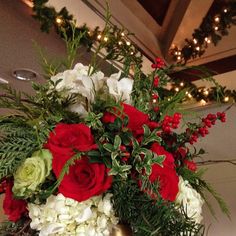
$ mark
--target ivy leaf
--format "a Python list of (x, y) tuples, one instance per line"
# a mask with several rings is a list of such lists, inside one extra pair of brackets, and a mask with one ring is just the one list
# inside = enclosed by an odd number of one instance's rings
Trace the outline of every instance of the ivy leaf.
[(144, 133), (144, 137), (148, 137), (151, 133), (151, 132), (148, 126), (147, 125), (143, 125)]
[(105, 150), (106, 150), (111, 153), (114, 151), (115, 151), (113, 145), (109, 143), (105, 143), (103, 146)]
[(152, 160), (152, 164), (155, 164), (153, 163), (160, 165), (162, 167), (163, 167), (163, 163), (166, 157), (165, 155), (158, 155), (155, 153), (153, 153), (154, 158), (153, 156)]
[(114, 141), (114, 148), (115, 150), (119, 150), (121, 143), (121, 138), (118, 136), (120, 135), (116, 135)]

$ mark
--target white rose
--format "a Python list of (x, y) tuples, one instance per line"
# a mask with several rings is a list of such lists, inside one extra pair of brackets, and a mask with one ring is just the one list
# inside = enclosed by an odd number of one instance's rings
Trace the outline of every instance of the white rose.
[(116, 74), (112, 74), (107, 80), (107, 84), (109, 91), (109, 92), (117, 101), (121, 100), (124, 101), (129, 104), (131, 103), (131, 95), (130, 97), (133, 87), (133, 80), (128, 78), (123, 78), (120, 80), (119, 80), (121, 73), (122, 72), (120, 72)]
[[(75, 65), (74, 69), (70, 70), (67, 70), (63, 72), (51, 77), (51, 79), (54, 83), (58, 82), (56, 86), (56, 90), (65, 92), (65, 95), (70, 95), (68, 94), (76, 93), (81, 95), (86, 98), (93, 103), (94, 99), (94, 93), (101, 89), (104, 83), (105, 78), (103, 73), (99, 71), (90, 76), (88, 74), (89, 67), (85, 66), (80, 63), (79, 63)], [(62, 80), (59, 82), (57, 81)]]
[(188, 216), (189, 217), (193, 219), (196, 223), (200, 223), (202, 219), (202, 207), (204, 203), (204, 202), (200, 194), (194, 189), (192, 187), (188, 182), (189, 181), (184, 181), (182, 177), (180, 175), (179, 177), (179, 192), (177, 196), (176, 201), (177, 205), (182, 205), (184, 209)]

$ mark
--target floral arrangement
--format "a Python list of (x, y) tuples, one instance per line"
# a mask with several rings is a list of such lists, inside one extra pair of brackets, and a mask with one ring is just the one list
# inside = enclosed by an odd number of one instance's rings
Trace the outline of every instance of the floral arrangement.
[[(220, 197), (202, 178), (202, 172), (195, 163), (195, 158), (204, 153), (202, 149), (198, 151), (192, 147), (199, 137), (208, 135), (208, 129), (219, 120), (225, 123), (225, 113), (210, 114), (196, 123), (186, 123), (186, 128), (182, 133), (178, 131), (182, 116), (179, 112), (175, 112), (178, 102), (182, 101), (185, 94), (174, 95), (171, 101), (164, 98), (163, 89), (168, 80), (166, 73), (168, 66), (158, 57), (152, 67), (153, 71), (145, 77), (140, 69), (136, 67), (133, 79), (120, 71), (107, 77), (92, 63), (89, 67), (79, 63), (60, 71), (47, 63), (47, 81), (42, 86), (33, 82), (34, 95), (22, 94), (7, 86), (2, 87), (5, 92), (0, 97), (0, 107), (15, 110), (14, 115), (2, 116), (0, 120), (1, 139), (0, 144), (0, 168), (1, 192), (5, 194), (3, 209), (10, 222), (2, 224), (1, 229), (2, 235), (63, 235), (94, 236), (112, 235), (118, 224), (127, 224), (135, 235), (202, 235), (205, 227), (201, 224), (202, 218), (202, 206), (206, 200), (204, 190), (210, 191), (219, 202), (223, 211), (227, 213), (227, 209)], [(68, 39), (67, 46), (75, 43), (74, 39)], [(63, 63), (63, 67), (74, 63)], [(70, 54), (67, 59), (72, 61)]]

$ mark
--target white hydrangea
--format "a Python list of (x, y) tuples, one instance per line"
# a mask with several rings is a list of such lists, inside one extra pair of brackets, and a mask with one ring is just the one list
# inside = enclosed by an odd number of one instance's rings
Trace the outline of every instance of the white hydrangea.
[(192, 187), (187, 180), (183, 180), (183, 179), (180, 175), (179, 177), (179, 185), (178, 183), (179, 188), (179, 192), (177, 196), (176, 201), (177, 205), (182, 205), (188, 217), (192, 218), (196, 223), (200, 223), (202, 220), (202, 207), (204, 203), (204, 202), (200, 194), (194, 189)]
[(46, 204), (42, 205), (28, 204), (29, 216), (32, 221), (30, 225), (32, 229), (35, 229), (39, 231), (39, 236), (55, 236), (59, 235), (82, 236), (109, 236), (111, 232), (113, 227), (118, 223), (118, 219), (115, 217), (114, 212), (111, 201), (112, 194), (106, 194), (103, 198), (102, 195), (90, 198), (91, 199), (81, 202), (79, 202), (69, 198), (64, 197), (61, 193), (56, 196), (50, 196), (47, 200)]
[(107, 80), (107, 84), (109, 91), (109, 92), (117, 101), (121, 100), (129, 104), (131, 103), (131, 95), (130, 97), (133, 87), (133, 80), (128, 78), (123, 78), (119, 80), (120, 76), (121, 76), (121, 72), (114, 74), (112, 74)]

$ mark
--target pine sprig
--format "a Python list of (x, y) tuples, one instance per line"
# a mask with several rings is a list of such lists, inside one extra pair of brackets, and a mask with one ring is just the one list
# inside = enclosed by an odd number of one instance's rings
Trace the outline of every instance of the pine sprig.
[(6, 176), (12, 175), (20, 164), (36, 150), (40, 148), (38, 140), (33, 128), (31, 128), (26, 124), (22, 125), (22, 119), (16, 120), (14, 121), (4, 120), (0, 121), (0, 131), (1, 135), (0, 144), (0, 179)]
[(185, 213), (175, 207), (174, 204), (160, 200), (153, 201), (147, 194), (141, 193), (136, 181), (130, 180), (123, 181), (117, 178), (113, 183), (113, 192), (114, 202), (113, 202), (115, 210), (122, 223), (125, 223), (130, 225), (135, 236), (151, 236), (149, 235), (166, 236), (192, 235), (194, 236), (203, 235), (204, 228), (202, 225), (194, 223)]

